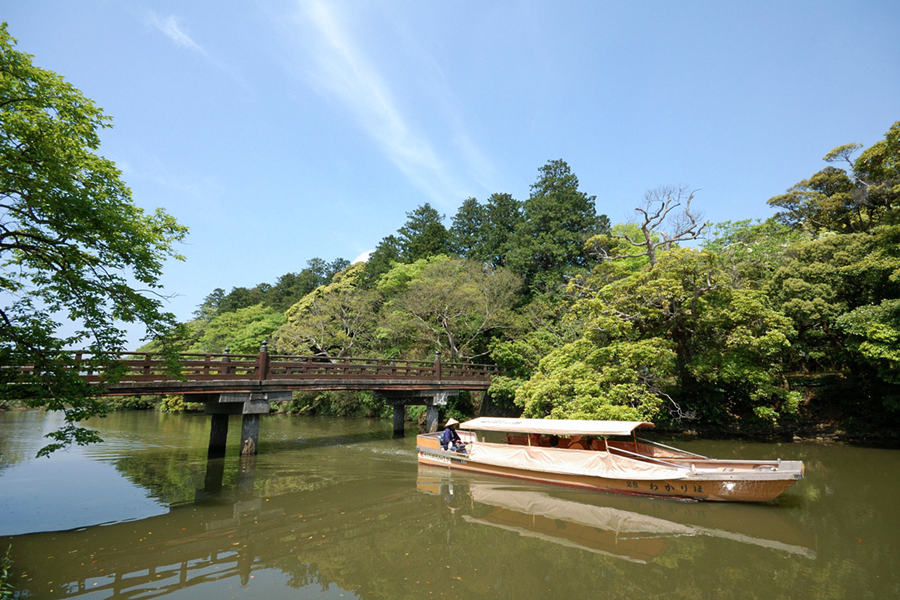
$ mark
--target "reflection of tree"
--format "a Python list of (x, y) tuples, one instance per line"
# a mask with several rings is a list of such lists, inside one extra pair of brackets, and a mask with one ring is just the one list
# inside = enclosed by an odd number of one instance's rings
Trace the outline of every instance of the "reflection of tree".
[[(646, 565), (473, 522), (463, 517), (485, 518), (497, 507), (474, 501), (467, 488), (471, 479), (453, 474), (452, 512), (443, 492), (432, 495), (416, 491), (405, 483), (409, 471), (398, 468), (398, 477), (372, 477), (340, 481), (316, 489), (244, 500), (237, 494), (224, 493), (215, 502), (176, 507), (168, 514), (137, 522), (58, 533), (21, 536), (13, 540), (13, 561), (34, 580), (15, 583), (32, 597), (50, 597), (47, 580), (71, 582), (99, 580), (110, 586), (118, 578), (122, 595), (139, 596), (158, 586), (167, 593), (226, 578), (264, 578), (263, 569), (279, 569), (293, 587), (337, 588), (369, 600), (433, 597), (534, 599), (560, 596), (586, 598), (750, 598), (889, 597), (900, 536), (892, 508), (899, 484), (884, 480), (884, 463), (891, 455), (874, 451), (844, 448), (804, 450), (808, 480), (800, 483), (782, 506), (746, 507), (608, 496), (539, 487), (551, 496), (639, 513), (684, 524), (723, 528), (734, 536), (670, 536), (663, 552)], [(816, 559), (741, 541), (743, 535), (762, 535), (761, 529), (800, 517), (818, 538)], [(825, 468), (847, 474), (832, 494), (824, 490)], [(573, 525), (561, 518), (555, 525), (560, 540)], [(523, 484), (491, 478), (492, 485), (515, 487)]]
[(150, 495), (169, 505), (193, 502), (196, 490), (203, 487), (206, 464), (197, 460), (197, 457), (187, 452), (169, 451), (150, 460), (146, 456), (136, 455), (122, 457), (116, 461), (116, 469), (134, 483), (150, 491)]

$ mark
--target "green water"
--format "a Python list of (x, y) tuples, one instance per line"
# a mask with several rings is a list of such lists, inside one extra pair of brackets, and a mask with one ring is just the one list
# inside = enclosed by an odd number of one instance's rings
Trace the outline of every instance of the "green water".
[(205, 416), (126, 411), (92, 423), (104, 436), (106, 443), (34, 460), (42, 435), (59, 425), (55, 417), (38, 412), (0, 413), (0, 552), (12, 546), (13, 584), (22, 598), (364, 598), (369, 599), (440, 598), (536, 600), (550, 598), (900, 598), (900, 519), (897, 512), (900, 489), (900, 451), (829, 445), (694, 441), (676, 443), (688, 450), (717, 457), (804, 459), (807, 476), (771, 506), (693, 503), (607, 495), (417, 466), (414, 435), (393, 439), (389, 422), (273, 416), (262, 418), (259, 456), (245, 460), (237, 456), (240, 421), (232, 418), (227, 458), (206, 461), (209, 421)]

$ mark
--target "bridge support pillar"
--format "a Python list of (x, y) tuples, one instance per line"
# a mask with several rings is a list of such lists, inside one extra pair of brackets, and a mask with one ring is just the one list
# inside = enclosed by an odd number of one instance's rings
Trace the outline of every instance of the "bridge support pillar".
[(254, 455), (257, 454), (257, 449), (259, 433), (259, 414), (244, 414), (242, 421), (240, 452), (242, 456)]
[(290, 401), (291, 392), (246, 392), (244, 393), (194, 394), (191, 400), (197, 402), (204, 402), (204, 412), (212, 416), (209, 451), (209, 457), (221, 457), (225, 455), (225, 447), (229, 415), (242, 415), (241, 442), (241, 455), (256, 455), (259, 438), (259, 415), (270, 413), (270, 401)]
[(438, 430), (439, 407), (447, 405), (448, 397), (458, 395), (459, 390), (412, 390), (408, 391), (376, 391), (374, 395), (383, 399), (386, 404), (393, 407), (393, 430), (395, 436), (404, 436), (405, 407), (409, 405), (426, 405), (426, 432), (434, 432)]
[(393, 407), (393, 435), (396, 437), (403, 437), (405, 433), (405, 405), (399, 404), (395, 404)]
[(224, 457), (228, 430), (228, 414), (213, 414), (212, 417), (208, 454), (208, 458), (217, 458)]
[(426, 432), (431, 433), (436, 432), (438, 428), (439, 411), (438, 406), (432, 404), (426, 406)]

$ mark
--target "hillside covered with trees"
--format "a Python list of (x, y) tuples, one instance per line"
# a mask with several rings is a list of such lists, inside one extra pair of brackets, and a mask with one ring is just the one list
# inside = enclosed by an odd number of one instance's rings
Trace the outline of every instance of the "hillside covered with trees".
[[(526, 200), (497, 192), (483, 201), (466, 198), (446, 228), (445, 217), (427, 203), (413, 210), (397, 233), (384, 237), (366, 263), (312, 259), (300, 273), (283, 275), (275, 284), (213, 291), (195, 313), (196, 319), (179, 327), (169, 341), (180, 351), (255, 353), (264, 338), (278, 354), (423, 359), (439, 353), (448, 360), (494, 363), (504, 371), (484, 398), (461, 395), (447, 410), (461, 418), (477, 412), (563, 418), (640, 419), (688, 429), (740, 431), (792, 430), (810, 423), (858, 435), (889, 430), (900, 422), (900, 159), (900, 121), (874, 146), (842, 145), (825, 156), (828, 166), (767, 202), (777, 212), (765, 222), (706, 223), (696, 209), (697, 197), (686, 187), (661, 187), (647, 192), (628, 223), (611, 224), (562, 159), (542, 166)], [(298, 395), (292, 408), (320, 414), (378, 414), (383, 408), (366, 393)]]

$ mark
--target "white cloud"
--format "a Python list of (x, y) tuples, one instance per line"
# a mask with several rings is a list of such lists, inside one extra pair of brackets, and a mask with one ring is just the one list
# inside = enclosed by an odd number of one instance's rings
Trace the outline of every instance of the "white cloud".
[(317, 84), (340, 100), (355, 116), (366, 130), (377, 142), (389, 159), (413, 185), (424, 192), (432, 201), (442, 206), (456, 206), (468, 193), (451, 174), (447, 165), (433, 148), (426, 135), (416, 129), (399, 109), (391, 89), (375, 66), (367, 58), (365, 52), (356, 46), (334, 5), (317, 0), (300, 0), (301, 14), (299, 20), (311, 24), (315, 35), (312, 41), (312, 59), (317, 64), (314, 76)]
[(355, 258), (350, 263), (353, 264), (360, 262), (367, 262), (374, 251), (366, 251)]
[(179, 24), (178, 18), (173, 15), (163, 18), (150, 10), (149, 19), (150, 24), (168, 37), (178, 45), (184, 47), (194, 50), (206, 57), (209, 58), (208, 53), (185, 32)]
[(146, 22), (159, 31), (179, 46), (195, 52), (199, 54), (216, 68), (227, 75), (242, 87), (247, 88), (247, 84), (242, 77), (228, 66), (215, 58), (202, 46), (198, 43), (187, 33), (179, 22), (179, 18), (173, 15), (162, 17), (151, 11), (147, 11)]

